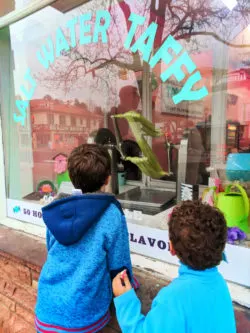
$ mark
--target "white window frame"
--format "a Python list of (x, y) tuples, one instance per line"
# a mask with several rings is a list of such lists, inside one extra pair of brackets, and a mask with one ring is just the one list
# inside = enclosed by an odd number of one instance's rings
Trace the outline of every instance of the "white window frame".
[[(57, 0), (33, 0), (32, 2), (27, 5), (19, 9), (17, 9), (4, 16), (0, 18), (0, 29), (1, 29), (22, 19), (36, 12), (41, 9), (45, 8), (45, 7), (50, 5), (56, 1)], [(1, 0), (4, 1), (10, 1), (8, 0)]]

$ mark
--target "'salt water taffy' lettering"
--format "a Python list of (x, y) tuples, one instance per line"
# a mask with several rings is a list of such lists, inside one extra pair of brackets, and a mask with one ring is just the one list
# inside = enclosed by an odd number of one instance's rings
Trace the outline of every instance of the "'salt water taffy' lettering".
[[(91, 25), (92, 13), (87, 13), (69, 20), (66, 24), (64, 29), (68, 31), (69, 41), (66, 37), (66, 32), (61, 28), (57, 28), (55, 35), (55, 41), (52, 37), (48, 37), (36, 54), (36, 57), (39, 63), (47, 70), (55, 61), (55, 59), (70, 51), (71, 48), (75, 48), (77, 44), (76, 31), (79, 31), (79, 44), (84, 45), (92, 43), (96, 43), (100, 40), (104, 43), (108, 43), (108, 28), (110, 27), (111, 19), (110, 13), (105, 10), (100, 10), (96, 12), (95, 21), (93, 27), (93, 39), (91, 33)], [(26, 117), (27, 116), (26, 111), (33, 96), (36, 88), (36, 83), (32, 77), (29, 68), (24, 78), (25, 82), (31, 84), (28, 91), (25, 86), (21, 85), (20, 89), (26, 100), (16, 100), (16, 106), (20, 114), (14, 113), (13, 116), (15, 122), (24, 126)], [(79, 30), (76, 29), (78, 24)]]
[[(148, 62), (149, 60), (151, 51), (153, 47), (156, 34), (158, 26), (156, 23), (151, 23), (151, 24), (148, 28), (139, 38), (131, 48), (131, 51), (134, 53), (138, 51), (138, 50), (142, 53), (144, 62)], [(147, 43), (146, 44), (144, 43), (147, 39)]]
[[(79, 45), (86, 45), (92, 43), (97, 43), (100, 37), (102, 43), (108, 43), (108, 36), (107, 31), (110, 26), (111, 22), (111, 17), (109, 12), (105, 10), (100, 10), (96, 12), (95, 23), (91, 22), (93, 16), (91, 12), (86, 13), (70, 20), (66, 23), (65, 30), (59, 28), (56, 30), (55, 43), (53, 41), (51, 37), (47, 39), (45, 43), (37, 53), (37, 59), (46, 70), (54, 63), (55, 59), (61, 56), (64, 52), (68, 52), (72, 48), (76, 47), (77, 43), (76, 30), (79, 31)], [(68, 41), (66, 38), (67, 32), (70, 37)], [(93, 24), (93, 36), (92, 38), (91, 29)], [(77, 25), (80, 26), (78, 30), (76, 29)]]
[(31, 73), (30, 69), (28, 69), (24, 77), (25, 83), (24, 81), (25, 85), (20, 86), (20, 89), (25, 99), (26, 100), (16, 100), (16, 106), (20, 114), (19, 115), (15, 113), (14, 113), (13, 117), (15, 122), (20, 123), (23, 127), (25, 124), (25, 120), (27, 116), (27, 110), (29, 106), (29, 103), (33, 96), (35, 91), (36, 86), (36, 82), (31, 75)]
[(64, 34), (60, 28), (58, 28), (56, 32), (56, 57), (57, 57), (61, 56), (63, 51), (65, 51), (66, 52), (70, 50), (70, 47), (64, 35)]
[[(139, 51), (142, 55), (142, 60), (147, 61), (152, 69), (161, 61), (169, 67), (160, 75), (163, 83), (173, 76), (180, 82), (186, 79), (181, 89), (173, 97), (173, 102), (177, 104), (183, 101), (195, 101), (203, 98), (208, 95), (208, 91), (206, 87), (201, 85), (202, 77), (195, 64), (179, 42), (175, 40), (173, 36), (169, 35), (154, 55), (154, 43), (158, 28), (156, 23), (152, 22), (136, 40), (136, 35), (137, 29), (145, 24), (146, 18), (131, 12), (129, 19), (131, 25), (128, 34), (125, 40), (124, 47), (134, 53)], [(78, 41), (80, 45), (86, 45), (92, 43), (98, 43), (100, 39), (102, 43), (108, 43), (108, 32), (111, 22), (111, 16), (108, 10), (100, 10), (95, 12), (95, 23), (91, 22), (93, 15), (89, 12), (69, 20), (65, 26), (65, 32), (61, 27), (56, 30), (54, 39), (49, 36), (36, 54), (37, 61), (47, 70), (55, 61), (55, 59), (63, 55), (76, 47)], [(27, 109), (35, 91), (36, 83), (31, 74), (30, 68), (28, 69), (24, 77), (24, 84), (20, 88), (25, 100), (16, 100), (16, 106), (19, 112), (13, 114), (14, 121), (24, 126), (27, 115)], [(79, 31), (79, 41), (76, 37), (76, 31)], [(193, 89), (196, 84), (201, 88), (197, 89)], [(186, 72), (191, 76), (186, 78)], [(184, 65), (187, 71), (183, 72)], [(65, 38), (68, 34), (69, 38)]]
[[(193, 74), (185, 82), (179, 94), (173, 96), (173, 102), (177, 104), (183, 101), (188, 101), (199, 100), (208, 95), (208, 91), (205, 86), (197, 90), (193, 90), (194, 85), (202, 79), (199, 71), (196, 71), (197, 67), (189, 56), (187, 52), (184, 51), (182, 45), (175, 40), (171, 35), (169, 35), (157, 52), (149, 59), (152, 52), (155, 38), (157, 31), (158, 25), (153, 22), (149, 26), (137, 40), (133, 45), (131, 45), (136, 33), (137, 28), (145, 22), (145, 18), (135, 14), (131, 14), (129, 19), (132, 23), (126, 40), (124, 44), (124, 48), (130, 49), (133, 53), (140, 51), (144, 61), (148, 62), (151, 68), (155, 67), (159, 61), (161, 61), (170, 66), (160, 75), (163, 82), (167, 81), (170, 77), (174, 76), (179, 83), (186, 78), (186, 75), (181, 68), (184, 66), (189, 74)], [(170, 48), (174, 54), (176, 59), (169, 53)], [(174, 63), (170, 64), (174, 59)]]
[(91, 13), (87, 13), (80, 16), (80, 44), (83, 45), (91, 43), (91, 35), (89, 34), (91, 30), (90, 19), (91, 21), (92, 15)]
[(199, 73), (198, 71), (188, 78), (185, 84), (179, 93), (172, 97), (175, 104), (177, 104), (181, 102), (186, 100), (189, 101), (195, 101), (200, 100), (208, 95), (207, 87), (203, 86), (202, 88), (196, 90), (192, 90), (193, 86), (202, 79), (201, 76), (200, 71)]
[(48, 38), (46, 44), (48, 45), (43, 45), (41, 50), (37, 52), (37, 58), (38, 60), (42, 65), (45, 69), (48, 69), (50, 65), (54, 63), (55, 58), (54, 53), (54, 46), (51, 38)]
[(132, 23), (126, 39), (124, 45), (125, 48), (128, 49), (130, 48), (132, 42), (136, 32), (138, 25), (143, 25), (146, 19), (146, 18), (133, 13), (132, 12), (129, 18), (129, 21), (133, 22)]
[[(93, 42), (96, 43), (98, 42), (99, 35), (101, 35), (101, 37), (102, 43), (106, 43), (108, 42), (107, 31), (111, 23), (111, 17), (109, 12), (104, 10), (97, 11), (96, 16), (95, 27), (94, 31)], [(105, 22), (102, 24), (103, 20)]]

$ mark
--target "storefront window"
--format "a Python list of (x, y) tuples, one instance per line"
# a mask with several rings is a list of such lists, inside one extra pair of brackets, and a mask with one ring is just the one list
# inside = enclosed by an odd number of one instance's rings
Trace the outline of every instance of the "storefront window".
[[(250, 81), (249, 67), (250, 51), (250, 7), (246, 1), (240, 0), (235, 8), (228, 8), (224, 1), (167, 1), (163, 0), (131, 1), (69, 1), (60, 1), (0, 31), (0, 46), (3, 51), (0, 55), (1, 103), (6, 166), (7, 195), (10, 200), (25, 200), (39, 205), (47, 190), (53, 195), (59, 190), (62, 183), (70, 183), (66, 170), (57, 169), (60, 162), (64, 165), (71, 150), (80, 144), (93, 141), (106, 145), (115, 144), (117, 153), (117, 179), (119, 186), (117, 195), (132, 223), (149, 226), (158, 229), (167, 229), (166, 217), (169, 209), (174, 205), (182, 183), (199, 188), (200, 194), (211, 184), (211, 179), (219, 178), (222, 187), (231, 182), (226, 176), (226, 165), (229, 153), (250, 153), (250, 103), (249, 99)], [(249, 243), (245, 240), (239, 244), (245, 245)], [(242, 182), (245, 189), (248, 183)]]

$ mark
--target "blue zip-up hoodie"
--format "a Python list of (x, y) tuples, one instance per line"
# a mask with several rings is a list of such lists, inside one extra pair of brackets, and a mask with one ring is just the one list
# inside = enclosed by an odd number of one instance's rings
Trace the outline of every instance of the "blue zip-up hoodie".
[(112, 298), (112, 277), (127, 267), (133, 283), (129, 246), (128, 232), (125, 218), (120, 205), (114, 196), (106, 194), (87, 194), (74, 196), (55, 201), (43, 208), (43, 218), (47, 228), (47, 242), (48, 256), (40, 276), (38, 287), (38, 296), (36, 308), (36, 325), (37, 331), (43, 333), (56, 332), (60, 333), (70, 329), (71, 333), (77, 332), (81, 333), (96, 332), (106, 325), (109, 319), (109, 308)]
[(162, 289), (154, 300), (150, 311), (145, 318), (141, 313), (141, 304), (134, 291), (131, 290), (119, 297), (115, 298), (115, 303), (118, 321), (123, 333), (236, 333), (236, 328), (233, 307), (229, 292), (225, 281), (216, 268), (209, 269), (202, 271), (195, 271), (182, 264), (179, 271), (179, 277), (173, 281), (170, 285)]

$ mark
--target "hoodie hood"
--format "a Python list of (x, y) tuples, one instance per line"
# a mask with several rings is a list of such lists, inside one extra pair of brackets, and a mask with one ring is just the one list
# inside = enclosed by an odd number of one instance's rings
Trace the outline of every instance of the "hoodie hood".
[(84, 194), (82, 195), (72, 196), (55, 201), (42, 209), (43, 215), (43, 219), (47, 227), (58, 242), (64, 245), (71, 245), (79, 241), (94, 223), (98, 221), (110, 205), (111, 203), (115, 204), (122, 214), (123, 214), (121, 206), (114, 196), (109, 194)]

